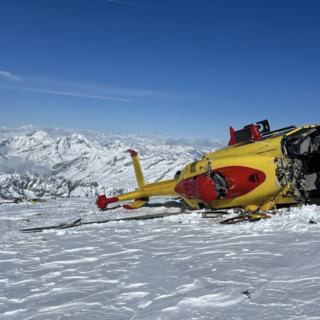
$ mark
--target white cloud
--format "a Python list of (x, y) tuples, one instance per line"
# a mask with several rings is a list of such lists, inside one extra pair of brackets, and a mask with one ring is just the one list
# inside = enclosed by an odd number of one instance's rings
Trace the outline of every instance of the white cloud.
[(25, 91), (26, 91), (43, 93), (59, 95), (71, 96), (80, 97), (97, 99), (108, 100), (118, 101), (127, 102), (133, 102), (134, 100), (129, 99), (125, 99), (112, 97), (96, 95), (84, 94), (75, 93), (67, 92), (54, 91), (50, 90), (45, 90), (33, 88), (20, 88)]
[(133, 97), (151, 97), (155, 95), (159, 94), (159, 92), (154, 90), (150, 90), (131, 88), (125, 88), (119, 87), (96, 83), (92, 83), (88, 82), (59, 80), (55, 79), (45, 78), (32, 78), (28, 77), (23, 79), (23, 83), (24, 83), (26, 87), (39, 89), (40, 90), (44, 90), (60, 92), (66, 92), (84, 94), (84, 95), (99, 96), (113, 97), (119, 99), (133, 100), (132, 96)]
[(0, 77), (1, 77), (15, 81), (16, 81), (20, 82), (21, 80), (21, 78), (17, 76), (13, 75), (9, 72), (5, 71), (0, 71)]
[[(34, 78), (25, 76), (20, 83), (17, 78), (14, 85), (12, 80), (11, 83), (0, 83), (0, 89), (9, 90), (16, 90), (51, 94), (65, 96), (69, 96), (86, 98), (106, 100), (122, 102), (148, 102), (181, 101), (199, 100), (202, 97), (188, 93), (178, 93), (159, 90), (128, 88), (119, 87), (96, 83), (78, 82), (45, 78)], [(16, 77), (6, 72), (4, 76), (3, 71), (0, 71), (0, 78), (6, 76), (6, 78), (10, 77)]]

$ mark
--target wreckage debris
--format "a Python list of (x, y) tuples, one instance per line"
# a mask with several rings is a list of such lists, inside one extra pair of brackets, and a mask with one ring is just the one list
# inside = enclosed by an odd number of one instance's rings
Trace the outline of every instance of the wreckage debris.
[(171, 212), (165, 212), (161, 213), (147, 215), (130, 217), (126, 217), (122, 218), (105, 220), (95, 221), (82, 222), (81, 218), (77, 220), (67, 224), (63, 224), (56, 226), (41, 227), (19, 230), (22, 232), (40, 232), (44, 230), (53, 229), (64, 229), (81, 226), (81, 225), (98, 224), (106, 223), (111, 222), (137, 220), (147, 220), (161, 218), (169, 216), (178, 215), (182, 214), (180, 213), (182, 212), (169, 213)]
[(271, 216), (264, 213), (246, 213), (221, 221), (220, 224), (233, 224), (247, 221), (252, 222), (261, 221), (259, 220), (264, 219), (271, 218)]

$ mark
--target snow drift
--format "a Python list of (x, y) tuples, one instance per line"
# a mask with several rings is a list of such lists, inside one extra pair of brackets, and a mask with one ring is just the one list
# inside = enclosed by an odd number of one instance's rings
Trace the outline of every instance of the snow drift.
[[(23, 228), (58, 224), (72, 221), (81, 217), (84, 221), (128, 216), (128, 212), (121, 208), (106, 212), (96, 211), (93, 198), (69, 199), (52, 200), (32, 206), (26, 203), (2, 205), (0, 219), (1, 234), (0, 265), (0, 319), (8, 320), (71, 319), (153, 320), (192, 319), (288, 320), (319, 319), (320, 309), (320, 272), (319, 268), (320, 254), (320, 208), (315, 206), (304, 206), (300, 209), (284, 210), (269, 219), (253, 223), (247, 222), (235, 225), (219, 225), (216, 219), (201, 219), (201, 213), (182, 214), (161, 219), (142, 221), (124, 221), (82, 226), (73, 229), (44, 231), (40, 233), (22, 233), (18, 231)], [(160, 207), (137, 209), (134, 214), (148, 214), (177, 209), (167, 209)], [(310, 219), (319, 224), (309, 224)]]

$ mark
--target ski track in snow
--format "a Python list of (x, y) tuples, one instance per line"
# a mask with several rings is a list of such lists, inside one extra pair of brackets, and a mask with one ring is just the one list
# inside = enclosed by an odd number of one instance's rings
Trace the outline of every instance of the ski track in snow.
[[(52, 200), (34, 205), (26, 203), (0, 205), (1, 246), (0, 251), (0, 319), (16, 320), (61, 319), (162, 320), (185, 319), (311, 319), (320, 319), (320, 208), (315, 206), (307, 206), (289, 211), (285, 210), (269, 219), (253, 223), (248, 222), (232, 225), (221, 225), (216, 222), (220, 219), (203, 219), (199, 213), (183, 214), (154, 220), (109, 222), (105, 224), (87, 225), (65, 230), (47, 230), (40, 233), (21, 233), (19, 229), (43, 226), (56, 225), (82, 217), (84, 221), (100, 220), (167, 211), (177, 212), (177, 208), (167, 209), (163, 207), (145, 208), (133, 211), (126, 211), (121, 208), (108, 212), (100, 212), (95, 208), (94, 199), (82, 198)], [(309, 224), (310, 219), (319, 224)]]

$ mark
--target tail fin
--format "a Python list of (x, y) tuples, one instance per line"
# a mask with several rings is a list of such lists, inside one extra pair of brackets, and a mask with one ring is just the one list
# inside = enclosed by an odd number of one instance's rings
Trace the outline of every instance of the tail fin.
[(130, 150), (127, 150), (131, 155), (135, 173), (137, 181), (138, 187), (140, 189), (146, 185), (142, 171), (139, 160), (137, 152), (129, 149)]
[(137, 182), (139, 189), (128, 193), (118, 195), (112, 198), (107, 199), (105, 195), (101, 195), (97, 198), (96, 202), (97, 206), (101, 209), (106, 209), (107, 205), (111, 203), (122, 202), (122, 201), (135, 200), (128, 205), (123, 206), (126, 209), (136, 209), (142, 207), (145, 203), (149, 201), (149, 197), (156, 196), (160, 196), (175, 195), (177, 194), (174, 189), (177, 183), (177, 178), (170, 180), (153, 183), (146, 185), (139, 161), (137, 152), (133, 150), (127, 150), (131, 155), (136, 177)]

